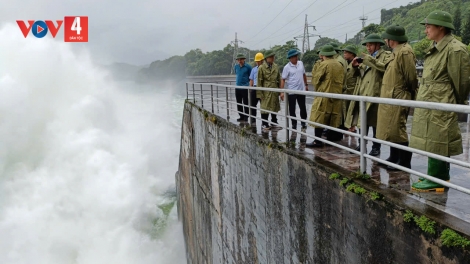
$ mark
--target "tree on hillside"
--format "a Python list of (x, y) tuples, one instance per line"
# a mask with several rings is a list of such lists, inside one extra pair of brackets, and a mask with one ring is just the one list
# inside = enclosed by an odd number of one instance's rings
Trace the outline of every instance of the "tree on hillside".
[(461, 8), (460, 2), (457, 6), (456, 10), (454, 14), (454, 28), (455, 26), (454, 34), (458, 36), (462, 35), (461, 34), (461, 23), (462, 19), (461, 17), (461, 13), (460, 6)]
[(363, 35), (365, 36), (375, 33), (380, 35), (386, 29), (382, 26), (377, 24), (371, 23), (363, 28), (360, 32), (365, 34)]
[(329, 38), (327, 37), (322, 37), (324, 38), (319, 38), (315, 43), (314, 50), (318, 51), (321, 47), (329, 43), (338, 43), (336, 44), (341, 45), (343, 44), (336, 39)]
[(288, 41), (283, 45), (274, 45), (276, 46), (272, 47), (272, 50), (275, 54), (275, 61), (278, 65), (281, 71), (282, 71), (283, 67), (288, 63), (287, 54), (289, 50), (293, 49), (297, 49), (297, 47), (295, 41), (291, 40), (292, 41)]
[(425, 53), (426, 55), (426, 51), (430, 46), (432, 41), (426, 38), (423, 39), (413, 45), (413, 49), (415, 53), (417, 59), (421, 60), (424, 59)]
[(313, 64), (320, 58), (315, 50), (310, 50), (312, 51), (308, 51), (303, 55), (302, 59), (305, 69), (306, 72), (311, 72), (313, 67)]
[(466, 22), (464, 26), (461, 30), (462, 31), (461, 33), (462, 41), (463, 43), (468, 45), (470, 42), (470, 12), (468, 12)]

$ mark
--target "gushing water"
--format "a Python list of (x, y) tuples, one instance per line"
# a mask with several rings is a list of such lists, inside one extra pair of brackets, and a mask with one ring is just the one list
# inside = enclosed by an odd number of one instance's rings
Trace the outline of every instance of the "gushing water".
[(105, 77), (106, 72), (94, 66), (86, 52), (76, 53), (71, 50), (72, 43), (64, 43), (50, 39), (23, 38), (15, 24), (10, 24), (0, 28), (0, 254), (0, 263), (87, 263), (185, 263), (181, 228), (176, 219), (175, 197), (171, 190), (174, 185), (174, 174), (177, 169), (177, 158), (179, 150), (179, 110), (175, 112), (175, 104), (182, 105), (168, 92), (133, 91), (129, 84), (117, 84)]

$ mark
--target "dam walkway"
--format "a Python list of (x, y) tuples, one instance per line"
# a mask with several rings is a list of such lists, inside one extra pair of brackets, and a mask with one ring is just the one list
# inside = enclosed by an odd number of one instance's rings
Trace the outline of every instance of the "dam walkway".
[[(453, 188), (446, 188), (446, 192), (417, 192), (411, 190), (411, 185), (418, 180), (419, 176), (409, 172), (400, 170), (396, 171), (389, 170), (379, 161), (370, 157), (365, 158), (365, 164), (361, 164), (361, 154), (354, 151), (358, 144), (357, 137), (345, 134), (342, 140), (334, 146), (326, 144), (323, 148), (307, 148), (305, 143), (313, 141), (314, 131), (313, 127), (308, 126), (306, 133), (286, 129), (286, 111), (284, 102), (281, 102), (281, 110), (278, 114), (278, 122), (281, 129), (262, 132), (259, 110), (259, 104), (256, 124), (250, 124), (246, 122), (237, 122), (238, 115), (236, 103), (232, 76), (221, 76), (219, 77), (191, 78), (186, 85), (188, 100), (210, 112), (262, 137), (277, 143), (285, 143), (289, 141), (288, 146), (301, 155), (314, 160), (320, 160), (353, 172), (361, 171), (361, 166), (365, 173), (369, 174), (373, 180), (383, 188), (392, 188), (407, 193), (408, 198), (433, 207), (441, 211), (456, 217), (466, 222), (470, 222), (470, 195)], [(470, 166), (465, 167), (451, 164), (450, 171), (451, 183), (470, 190)], [(469, 144), (469, 132), (468, 122), (459, 122), (462, 135), (464, 153), (452, 158), (463, 163), (470, 163)], [(414, 153), (412, 160), (412, 170), (426, 175), (428, 158), (426, 155)], [(379, 158), (384, 161), (389, 155), (389, 146), (383, 144)], [(307, 95), (307, 112), (309, 117), (313, 95)], [(411, 130), (412, 117), (410, 115), (407, 125), (408, 134)], [(366, 151), (361, 152), (365, 155), (371, 150), (372, 142), (368, 142)], [(297, 106), (297, 117), (301, 116)], [(365, 136), (372, 137), (372, 130), (370, 134)]]

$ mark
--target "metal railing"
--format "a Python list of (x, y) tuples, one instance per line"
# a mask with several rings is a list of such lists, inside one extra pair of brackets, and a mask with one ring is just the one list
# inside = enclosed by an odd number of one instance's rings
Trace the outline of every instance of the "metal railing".
[[(470, 195), (470, 189), (436, 178), (431, 176), (370, 155), (366, 153), (366, 141), (374, 142), (436, 159), (467, 168), (470, 168), (470, 163), (452, 158), (405, 146), (367, 136), (367, 120), (366, 103), (385, 104), (415, 108), (464, 113), (468, 115), (467, 124), (467, 133), (469, 132), (470, 126), (470, 106), (453, 104), (407, 100), (362, 96), (316, 92), (308, 91), (299, 91), (284, 89), (238, 86), (214, 83), (187, 83), (186, 84), (187, 100), (192, 99), (194, 103), (199, 105), (204, 109), (204, 101), (210, 101), (210, 108), (212, 113), (215, 113), (215, 106), (218, 112), (220, 108), (226, 109), (226, 119), (230, 120), (231, 105), (241, 105), (250, 109), (248, 118), (253, 118), (259, 120), (263, 120), (259, 117), (251, 116), (251, 109), (257, 109), (251, 105), (250, 90), (260, 90), (284, 93), (284, 115), (277, 112), (273, 112), (262, 109), (258, 109), (268, 113), (276, 114), (285, 118), (285, 125), (281, 128), (286, 129), (286, 142), (289, 142), (289, 131), (294, 131), (300, 134), (341, 149), (360, 155), (360, 172), (366, 173), (366, 160), (369, 159), (429, 180)], [(361, 121), (361, 128), (359, 134), (295, 117), (289, 116), (288, 98), (289, 94), (305, 95), (311, 97), (321, 97), (359, 102), (359, 118)], [(305, 132), (294, 130), (289, 127), (289, 120), (295, 120), (319, 127), (334, 131), (360, 139), (360, 151), (355, 150)], [(232, 100), (233, 90), (237, 88), (248, 89), (248, 106), (236, 102)], [(267, 122), (272, 123), (268, 120), (263, 121)]]

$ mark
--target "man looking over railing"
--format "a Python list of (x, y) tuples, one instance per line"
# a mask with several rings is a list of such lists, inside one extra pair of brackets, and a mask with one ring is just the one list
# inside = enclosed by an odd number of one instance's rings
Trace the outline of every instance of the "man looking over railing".
[[(407, 43), (408, 39), (402, 26), (389, 26), (382, 35), (388, 45), (393, 51), (388, 62), (387, 62), (382, 84), (380, 97), (407, 100), (415, 99), (416, 95), (418, 82), (416, 70), (416, 59), (412, 47)], [(399, 106), (384, 104), (380, 104), (378, 108), (377, 138), (382, 140), (391, 142), (405, 146), (408, 146), (408, 135), (406, 129), (406, 125), (409, 112), (409, 107)], [(411, 162), (412, 154), (411, 152), (390, 147), (390, 156), (386, 161), (400, 165), (407, 168), (411, 168)], [(386, 169), (393, 170), (399, 170), (389, 166)]]
[[(425, 56), (423, 75), (416, 101), (437, 102), (455, 104), (465, 104), (470, 88), (470, 67), (469, 56), (466, 46), (455, 38), (451, 33), (454, 28), (452, 16), (448, 13), (443, 11), (433, 11), (421, 22), (425, 27), (425, 32), (428, 39), (434, 40)], [(411, 147), (448, 157), (461, 154), (463, 151), (461, 134), (458, 123), (457, 113), (437, 110), (415, 109), (410, 140)], [(449, 163), (429, 157), (427, 174), (444, 181), (450, 181), (449, 168)], [(444, 186), (421, 177), (419, 182), (413, 184), (412, 189), (419, 191), (444, 191)]]
[[(280, 112), (280, 103), (279, 99), (280, 93), (276, 92), (266, 91), (262, 90), (257, 90), (257, 96), (261, 101), (262, 132), (267, 132), (272, 129), (277, 129), (279, 128), (277, 124), (278, 122), (276, 114), (271, 113), (271, 126), (268, 122), (268, 120), (270, 113), (265, 111)], [(275, 55), (274, 51), (267, 51), (265, 59), (266, 63), (262, 64), (258, 69), (257, 83), (257, 87), (262, 88), (262, 87), (269, 88), (280, 88), (280, 74), (279, 70), (278, 65), (274, 63)]]
[[(293, 49), (288, 52), (287, 57), (289, 61), (283, 69), (280, 88), (283, 89), (287, 79), (287, 89), (290, 90), (304, 91), (308, 91), (308, 87), (307, 80), (304, 67), (303, 62), (298, 59), (299, 51)], [(307, 119), (306, 102), (306, 95), (290, 94), (288, 96), (289, 116), (296, 117), (296, 102), (299, 106), (300, 110), (300, 117), (304, 120)], [(291, 119), (292, 127), (293, 131), (297, 129), (297, 120)], [(306, 123), (303, 121), (301, 123), (301, 131), (306, 133)], [(284, 93), (281, 93), (281, 100), (284, 100)]]
[[(363, 58), (356, 57), (352, 62), (352, 64), (358, 77), (358, 80), (354, 95), (377, 97), (380, 97), (380, 90), (385, 69), (385, 65), (391, 53), (381, 48), (385, 43), (378, 34), (370, 34), (362, 41), (362, 45), (366, 46), (367, 50), (370, 54), (363, 54)], [(365, 129), (367, 135), (370, 127), (372, 127), (373, 133), (373, 137), (376, 138), (377, 115), (378, 105), (373, 103), (366, 103), (367, 119), (367, 126), (359, 129)], [(360, 124), (359, 111), (359, 103), (353, 100), (350, 104), (345, 124), (346, 128), (352, 128)], [(380, 152), (381, 144), (374, 142), (369, 155), (374, 156), (379, 156)], [(360, 143), (356, 150), (360, 151)]]
[[(358, 52), (356, 47), (352, 45), (347, 45), (343, 50), (343, 55), (348, 64), (346, 71), (343, 94), (353, 95), (357, 82), (357, 76), (351, 62), (357, 56)], [(342, 119), (343, 123), (342, 122), (343, 127), (346, 118), (349, 106), (351, 101), (347, 100), (343, 100), (343, 109), (342, 113), (343, 115)], [(349, 132), (356, 132), (354, 126)]]
[[(251, 65), (245, 63), (246, 56), (242, 54), (238, 54), (236, 58), (238, 63), (234, 67), (236, 75), (236, 86), (249, 86), (249, 77), (252, 69)], [(236, 88), (235, 93), (237, 104), (237, 109), (240, 116), (237, 120), (239, 122), (247, 122), (249, 113), (248, 100), (248, 89)]]
[[(341, 94), (343, 89), (344, 73), (343, 66), (336, 60), (332, 57), (337, 53), (331, 45), (326, 45), (321, 48), (320, 55), (323, 61), (319, 63), (317, 63), (312, 71), (312, 82), (316, 92), (331, 93)], [(331, 126), (336, 128), (340, 126), (341, 120), (342, 101), (338, 99), (333, 99), (321, 97), (315, 97), (313, 103), (311, 110), (310, 121), (325, 125)], [(313, 142), (305, 144), (308, 147), (322, 147), (325, 145), (320, 141), (314, 140)], [(321, 138), (323, 132), (323, 128), (311, 125), (315, 128), (315, 136)]]

